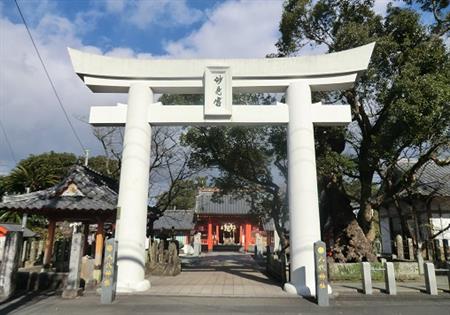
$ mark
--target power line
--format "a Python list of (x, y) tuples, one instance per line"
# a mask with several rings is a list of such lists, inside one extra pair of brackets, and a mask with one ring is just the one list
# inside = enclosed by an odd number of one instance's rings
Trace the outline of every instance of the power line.
[(86, 150), (72, 123), (62, 102), (57, 92), (53, 82), (48, 72), (34, 40), (28, 26), (24, 17), (17, 1), (18, 0), (14, 0), (19, 13), (28, 33), (29, 36), (34, 47), (41, 64), (48, 79), (52, 89), (57, 99), (59, 105), (64, 114), (65, 117), (76, 139), (80, 145), (82, 149), (83, 153)]
[(10, 152), (11, 156), (16, 164), (17, 164), (17, 161), (16, 156), (13, 149), (6, 132), (6, 130), (0, 118), (0, 129), (2, 129), (2, 134), (3, 132), (4, 136), (5, 139)]

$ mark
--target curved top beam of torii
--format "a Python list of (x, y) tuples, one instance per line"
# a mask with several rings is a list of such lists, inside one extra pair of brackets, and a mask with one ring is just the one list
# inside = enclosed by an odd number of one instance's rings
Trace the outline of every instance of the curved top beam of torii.
[[(194, 94), (199, 93), (204, 94), (205, 101), (203, 105), (164, 106), (160, 103), (151, 104), (147, 109), (148, 122), (153, 125), (234, 124), (285, 124), (289, 122), (288, 105), (280, 103), (272, 106), (254, 106), (232, 105), (232, 93), (270, 93), (285, 92), (289, 86), (300, 82), (307, 85), (310, 91), (340, 90), (350, 88), (360, 73), (367, 69), (375, 43), (339, 52), (322, 55), (297, 57), (250, 59), (189, 59), (183, 60), (161, 59), (130, 59), (110, 57), (86, 53), (68, 48), (75, 71), (93, 92), (118, 93), (127, 93), (133, 84), (148, 86), (155, 93)], [(310, 112), (312, 122), (316, 124), (329, 125), (348, 123), (351, 119), (349, 106), (329, 106), (313, 103)], [(91, 107), (90, 123), (99, 126), (124, 125), (126, 121), (127, 105)]]
[(312, 90), (324, 90), (348, 88), (356, 78), (357, 74), (367, 69), (375, 43), (359, 47), (334, 53), (319, 55), (295, 57), (248, 59), (132, 59), (111, 57), (87, 53), (69, 48), (70, 57), (75, 71), (93, 92), (126, 93), (131, 83), (135, 81), (147, 82), (155, 93), (203, 93), (203, 81), (206, 67), (225, 67), (230, 69), (232, 80), (233, 92), (241, 93), (246, 92), (283, 92), (291, 81), (297, 79), (310, 79)]

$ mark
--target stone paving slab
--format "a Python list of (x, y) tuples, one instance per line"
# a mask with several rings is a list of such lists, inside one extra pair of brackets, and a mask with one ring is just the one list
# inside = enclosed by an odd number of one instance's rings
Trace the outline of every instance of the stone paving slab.
[(179, 296), (228, 297), (293, 297), (282, 290), (281, 286), (263, 273), (261, 268), (249, 254), (237, 253), (212, 253), (204, 254), (200, 257), (183, 257), (183, 269), (182, 273), (174, 277), (152, 276), (150, 279), (151, 285), (150, 289), (139, 294), (157, 296)]

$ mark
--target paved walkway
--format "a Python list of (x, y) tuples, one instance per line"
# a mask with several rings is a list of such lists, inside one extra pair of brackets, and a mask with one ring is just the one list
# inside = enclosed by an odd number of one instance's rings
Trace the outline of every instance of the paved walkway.
[(181, 274), (175, 277), (164, 277), (152, 276), (150, 280), (152, 285), (151, 289), (141, 294), (171, 296), (192, 296), (215, 297), (219, 296), (230, 297), (289, 297), (278, 284), (263, 274), (261, 269), (250, 255), (239, 253), (229, 253), (214, 252), (212, 253), (204, 254), (200, 257), (186, 257), (182, 259), (183, 263), (183, 270)]

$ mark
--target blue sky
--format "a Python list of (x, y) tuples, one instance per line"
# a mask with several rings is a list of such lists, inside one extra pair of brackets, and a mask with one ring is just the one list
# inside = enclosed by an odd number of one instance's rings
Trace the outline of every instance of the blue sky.
[[(279, 36), (278, 26), (282, 10), (282, 0), (236, 0), (218, 1), (152, 0), (132, 1), (110, 0), (60, 0), (18, 0), (19, 4), (62, 101), (84, 145), (95, 155), (102, 153), (100, 145), (93, 135), (90, 126), (85, 122), (88, 118), (90, 105), (114, 105), (118, 102), (126, 102), (126, 95), (104, 94), (93, 94), (73, 72), (67, 52), (67, 46), (93, 53), (119, 57), (140, 58), (263, 57), (267, 54), (275, 51), (275, 43)], [(0, 174), (5, 174), (20, 160), (31, 154), (37, 154), (48, 151), (82, 153), (78, 143), (72, 134), (47, 80), (16, 8), (13, 0), (0, 0), (0, 116), (13, 150), (12, 155), (3, 136), (0, 131)]]
[[(62, 0), (58, 1), (26, 0), (18, 0), (26, 19), (32, 27), (36, 27), (44, 15), (49, 14), (66, 18), (81, 28), (76, 32), (81, 35), (84, 44), (99, 47), (105, 52), (117, 46), (126, 47), (134, 47), (137, 52), (152, 52), (152, 54), (161, 55), (165, 53), (163, 43), (183, 38), (200, 26), (207, 20), (208, 12), (214, 11), (224, 1), (208, 0), (196, 0), (187, 2), (178, 0), (166, 1), (155, 0), (137, 1), (107, 0), (103, 1), (95, 0)], [(13, 1), (9, 0), (4, 3), (4, 14), (13, 22), (20, 23), (20, 19)]]
[[(83, 143), (95, 155), (102, 153), (99, 143), (92, 134), (91, 127), (85, 122), (88, 118), (90, 105), (114, 105), (118, 102), (126, 102), (126, 95), (104, 94), (93, 94), (73, 72), (67, 52), (67, 47), (104, 55), (133, 58), (239, 58), (262, 57), (276, 51), (275, 44), (279, 37), (278, 27), (282, 11), (282, 0), (127, 0), (18, 0), (19, 4), (62, 101)], [(37, 154), (48, 151), (82, 153), (58, 105), (18, 13), (13, 0), (1, 0), (0, 8), (0, 118), (5, 128), (14, 153), (15, 160), (8, 147), (4, 135), (0, 132), (0, 174), (5, 174), (20, 160), (31, 154)], [(387, 0), (376, 0), (376, 10), (383, 13)], [(322, 53), (323, 49), (308, 48), (304, 53)]]

